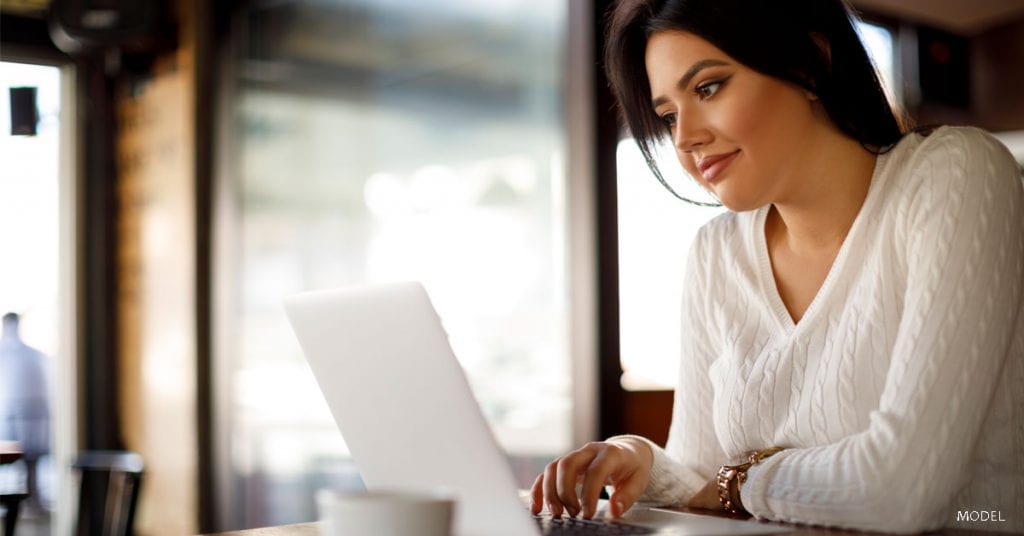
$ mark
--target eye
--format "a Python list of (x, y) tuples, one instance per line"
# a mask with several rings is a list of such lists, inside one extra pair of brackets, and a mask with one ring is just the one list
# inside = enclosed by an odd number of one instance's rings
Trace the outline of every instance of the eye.
[(704, 83), (699, 85), (694, 88), (694, 92), (700, 100), (706, 100), (712, 98), (719, 90), (726, 80), (717, 80)]
[(672, 129), (676, 123), (677, 119), (677, 114), (673, 112), (669, 112), (660, 116), (660, 118), (667, 128)]

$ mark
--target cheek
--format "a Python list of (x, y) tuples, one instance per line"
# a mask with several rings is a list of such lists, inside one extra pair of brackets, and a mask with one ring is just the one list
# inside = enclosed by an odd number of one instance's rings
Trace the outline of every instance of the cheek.
[[(780, 112), (779, 102), (763, 91), (752, 91), (744, 98), (733, 101), (730, 107), (720, 110), (718, 121), (722, 131), (735, 141), (744, 144), (768, 139), (774, 127), (778, 126)], [(780, 120), (785, 121), (784, 117)]]
[(771, 83), (750, 87), (744, 98), (733, 101), (730, 106), (720, 110), (716, 119), (721, 133), (743, 149), (749, 162), (758, 162), (758, 168), (766, 171), (784, 162), (786, 155), (791, 153), (796, 139), (800, 139), (801, 130), (812, 115), (807, 101), (799, 96), (797, 92)]

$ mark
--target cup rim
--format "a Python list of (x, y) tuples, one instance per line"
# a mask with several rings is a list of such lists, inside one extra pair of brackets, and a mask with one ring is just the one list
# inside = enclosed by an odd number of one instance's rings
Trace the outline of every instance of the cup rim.
[(354, 501), (367, 502), (384, 500), (409, 504), (414, 503), (434, 503), (453, 503), (457, 500), (455, 494), (449, 489), (423, 490), (393, 489), (358, 490), (351, 490), (327, 488), (322, 488), (316, 491), (317, 500), (325, 500), (338, 499), (348, 501)]

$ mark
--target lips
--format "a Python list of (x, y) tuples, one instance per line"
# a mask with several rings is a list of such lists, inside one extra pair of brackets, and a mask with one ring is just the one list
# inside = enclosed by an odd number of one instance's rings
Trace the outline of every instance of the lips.
[(737, 150), (732, 152), (706, 156), (700, 159), (697, 163), (697, 167), (705, 181), (710, 183), (714, 182), (736, 157), (741, 151)]

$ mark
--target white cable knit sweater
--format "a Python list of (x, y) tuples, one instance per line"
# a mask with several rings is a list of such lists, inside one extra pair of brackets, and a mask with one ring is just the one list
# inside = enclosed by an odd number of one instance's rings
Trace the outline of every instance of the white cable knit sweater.
[[(794, 324), (776, 290), (763, 231), (768, 208), (719, 216), (702, 229), (691, 251), (683, 310), (683, 351), (670, 436), (665, 450), (656, 447), (652, 479), (641, 501), (682, 504), (714, 476), (719, 466), (747, 451), (775, 445), (790, 447), (751, 469), (740, 496), (745, 508), (759, 518), (892, 532), (912, 532), (952, 526), (989, 530), (1024, 530), (1024, 187), (1012, 156), (995, 140), (978, 129), (942, 127), (926, 137), (911, 133), (877, 160), (868, 195), (824, 283), (798, 324)], [(997, 512), (1002, 521), (980, 522), (980, 511)]]

